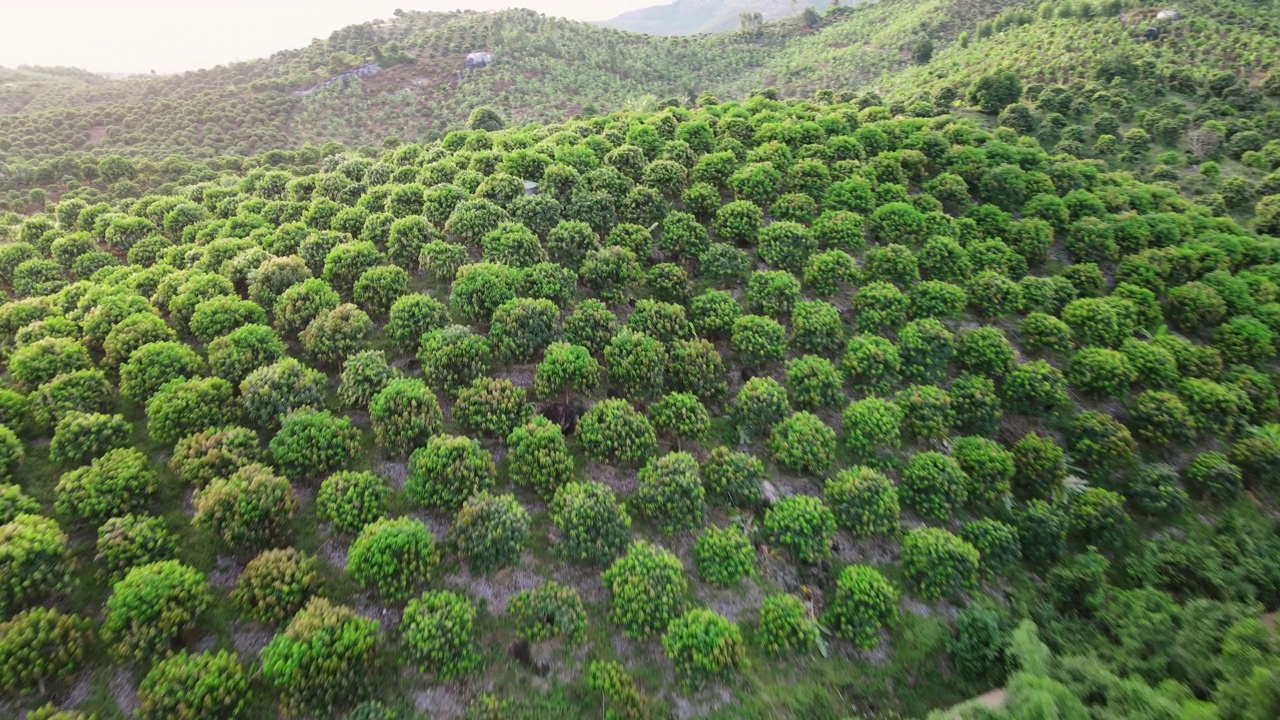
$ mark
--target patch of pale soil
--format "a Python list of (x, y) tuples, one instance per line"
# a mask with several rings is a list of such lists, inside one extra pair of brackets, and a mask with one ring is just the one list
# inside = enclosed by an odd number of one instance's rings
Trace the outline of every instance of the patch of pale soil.
[(437, 539), (443, 539), (446, 535), (452, 523), (452, 519), (446, 514), (440, 511), (428, 509), (421, 509), (413, 512), (409, 513), (409, 517), (420, 521), (435, 535)]
[(844, 564), (863, 564), (875, 566), (889, 564), (897, 561), (901, 545), (884, 537), (854, 537), (848, 530), (841, 530), (836, 533), (833, 543), (833, 556)]
[(347, 564), (350, 540), (336, 534), (330, 536), (320, 546), (317, 554), (320, 559), (340, 571), (344, 571)]
[(903, 596), (899, 604), (900, 610), (921, 617), (942, 616), (954, 620), (960, 611), (955, 605), (945, 602), (938, 602), (931, 604), (924, 603), (908, 596)]
[(375, 473), (386, 480), (395, 490), (403, 492), (408, 473), (407, 461), (385, 461), (379, 463), (374, 469)]
[(444, 585), (462, 589), (473, 598), (483, 602), (490, 614), (496, 616), (504, 612), (511, 598), (518, 593), (535, 588), (542, 584), (542, 579), (530, 569), (533, 565), (532, 557), (526, 552), (515, 566), (503, 568), (489, 575), (473, 574), (465, 562), (458, 571), (444, 577)]
[(137, 690), (137, 684), (131, 671), (126, 668), (120, 667), (116, 672), (109, 685), (109, 691), (122, 715), (131, 718), (140, 706)]
[(800, 587), (799, 573), (796, 568), (784, 555), (775, 552), (768, 548), (762, 548), (758, 554), (760, 575), (763, 580), (788, 592), (795, 593)]
[(307, 507), (314, 501), (316, 493), (316, 489), (315, 485), (294, 482), (292, 486), (293, 491), (299, 503), (299, 507)]
[(602, 605), (608, 600), (609, 594), (603, 585), (600, 577), (601, 569), (567, 563), (556, 563), (553, 570), (553, 576), (556, 581), (575, 589), (584, 603), (590, 605)]
[(531, 388), (534, 383), (536, 365), (529, 364), (510, 366), (495, 376), (501, 379), (506, 379), (512, 382), (515, 386), (520, 387)]
[(92, 690), (92, 681), (88, 673), (82, 672), (78, 676), (75, 682), (72, 686), (63, 700), (58, 706), (58, 710), (71, 710), (76, 708), (88, 698)]
[(686, 720), (692, 718), (703, 717), (719, 709), (734, 704), (734, 698), (729, 689), (721, 684), (703, 689), (692, 696), (673, 695), (674, 717), (680, 720)]
[(209, 576), (210, 582), (214, 585), (228, 591), (234, 588), (236, 582), (245, 565), (234, 556), (219, 555), (215, 561), (213, 569)]
[(467, 702), (458, 688), (452, 684), (430, 685), (419, 675), (415, 683), (422, 683), (421, 688), (412, 691), (413, 702), (416, 710), (435, 720), (457, 720), (463, 717), (467, 708)]
[(350, 418), (352, 423), (357, 426), (364, 429), (369, 429), (371, 426), (368, 412), (364, 410), (351, 409), (347, 411), (346, 415)]
[(243, 656), (250, 658), (257, 657), (263, 648), (269, 643), (273, 636), (273, 632), (266, 626), (260, 623), (236, 621), (231, 624), (231, 630), (234, 644), (238, 652)]
[(381, 600), (372, 596), (368, 593), (360, 593), (351, 604), (352, 609), (361, 616), (378, 621), (381, 625), (384, 633), (390, 631), (399, 625), (403, 614), (403, 608), (385, 605)]
[(763, 600), (764, 594), (752, 579), (747, 579), (731, 587), (721, 587), (700, 583), (695, 587), (695, 596), (709, 607), (713, 611), (721, 615), (731, 622), (740, 622), (756, 615)]
[(587, 463), (585, 470), (586, 476), (590, 481), (602, 483), (610, 487), (618, 497), (627, 497), (634, 493), (638, 486), (638, 479), (637, 470), (630, 468), (624, 468), (596, 463)]

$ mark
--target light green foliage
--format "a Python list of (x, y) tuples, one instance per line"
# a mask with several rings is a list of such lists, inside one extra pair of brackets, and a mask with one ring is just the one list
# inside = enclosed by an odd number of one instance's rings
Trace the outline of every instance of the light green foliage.
[(979, 553), (973, 546), (945, 530), (934, 528), (922, 527), (909, 530), (902, 540), (902, 570), (908, 582), (923, 600), (938, 600), (970, 589), (975, 586), (979, 563)]
[(415, 503), (452, 511), (459, 509), (467, 498), (492, 486), (497, 471), (491, 455), (475, 440), (460, 436), (438, 435), (428, 439), (426, 443), (410, 454), (405, 491), (407, 497)]
[(698, 464), (690, 454), (683, 452), (674, 452), (651, 460), (639, 471), (637, 488), (634, 497), (636, 506), (657, 523), (663, 532), (671, 534), (696, 528), (704, 522), (706, 514), (705, 491), (701, 482)]
[(559, 311), (555, 304), (548, 300), (542, 299), (517, 298), (499, 305), (494, 311), (490, 327), (489, 337), (497, 354), (509, 362), (530, 359), (559, 335)]
[(743, 315), (733, 321), (731, 337), (731, 346), (742, 362), (749, 366), (757, 367), (781, 361), (787, 346), (785, 329), (781, 324), (771, 318), (757, 315)]
[(701, 477), (709, 499), (713, 503), (726, 503), (730, 505), (745, 508), (752, 508), (761, 501), (763, 492), (762, 485), (765, 475), (764, 465), (759, 459), (747, 453), (735, 452), (724, 446), (720, 446), (713, 449), (700, 467)]
[(1068, 405), (1069, 401), (1066, 391), (1066, 379), (1060, 371), (1041, 359), (1018, 365), (1007, 376), (1003, 391), (1003, 399), (1008, 409), (1015, 412), (1032, 415), (1046, 415), (1054, 413)]
[(266, 550), (249, 561), (238, 578), (230, 597), (242, 615), (272, 625), (278, 625), (292, 618), (319, 589), (319, 577), (317, 559), (293, 548)]
[(850, 565), (843, 569), (837, 579), (834, 597), (827, 610), (825, 622), (838, 635), (865, 649), (873, 648), (879, 644), (882, 629), (896, 622), (898, 615), (897, 608), (898, 592), (877, 569), (865, 565)]
[(377, 444), (400, 456), (407, 455), (411, 450), (423, 444), (429, 437), (439, 434), (443, 427), (443, 415), (434, 393), (422, 381), (410, 379), (396, 379), (387, 383), (369, 402), (369, 417)]
[(422, 364), (424, 381), (432, 388), (454, 395), (488, 370), (491, 357), (490, 345), (485, 337), (475, 335), (469, 328), (459, 325), (454, 325), (432, 331), (422, 337), (418, 357)]
[(1100, 470), (1121, 468), (1130, 462), (1136, 449), (1136, 445), (1127, 427), (1108, 414), (1090, 410), (1084, 410), (1074, 419), (1068, 441), (1068, 446), (1076, 460), (1090, 467)]
[(289, 623), (283, 631), (277, 633), (262, 652), (262, 674), (267, 683), (279, 691), (281, 709), (289, 714), (310, 713), (328, 714), (366, 698), (372, 693), (374, 676), (381, 665), (381, 639), (378, 621), (361, 617), (348, 607), (334, 604), (324, 598), (313, 598)]
[(924, 451), (912, 456), (901, 473), (901, 489), (903, 500), (923, 517), (937, 521), (945, 521), (958, 511), (968, 498), (967, 489), (972, 482), (955, 459), (934, 451)]
[(180, 481), (201, 488), (215, 478), (228, 476), (244, 466), (259, 462), (262, 456), (257, 435), (251, 429), (230, 425), (200, 431), (184, 437), (175, 444), (169, 466)]
[(449, 539), (460, 554), (467, 559), (473, 572), (488, 573), (502, 567), (515, 564), (530, 537), (530, 517), (526, 509), (511, 495), (492, 495), (482, 490), (465, 501), (456, 515), (449, 532)]
[(0, 623), (0, 691), (8, 695), (43, 695), (64, 685), (85, 662), (93, 627), (88, 619), (72, 614), (65, 614), (55, 609), (38, 607), (15, 614)]
[(209, 378), (188, 380), (179, 378), (168, 382), (159, 388), (146, 402), (147, 428), (152, 440), (167, 445), (191, 434), (211, 428), (233, 423), (238, 414), (233, 399), (233, 385), (220, 378)]
[(732, 402), (730, 408), (730, 414), (743, 436), (763, 435), (790, 413), (791, 408), (786, 391), (779, 383), (771, 378), (758, 376), (750, 379), (744, 384)]
[(536, 588), (520, 592), (513, 596), (507, 606), (506, 615), (514, 623), (517, 636), (529, 642), (537, 642), (564, 637), (568, 643), (575, 645), (580, 644), (586, 640), (587, 615), (584, 605), (576, 590), (554, 581), (548, 581)]
[(303, 408), (283, 417), (280, 430), (269, 441), (269, 449), (276, 467), (289, 478), (313, 477), (325, 474), (348, 464), (360, 450), (360, 433), (348, 417), (337, 417), (326, 410), (317, 411), (309, 408)]
[[(55, 462), (75, 464), (98, 457), (110, 450), (127, 445), (132, 426), (121, 415), (73, 412), (65, 414), (57, 424), (49, 448), (50, 459)], [(6, 470), (16, 467), (22, 456), (20, 444), (15, 447), (16, 439), (11, 439), (11, 431), (4, 427), (0, 432), (0, 477), (6, 476)]]
[(285, 353), (286, 348), (284, 344), (272, 329), (264, 325), (241, 325), (224, 336), (217, 338), (208, 345), (209, 366), (213, 374), (236, 386), (254, 370), (279, 360)]
[(845, 397), (842, 391), (842, 378), (834, 363), (827, 358), (813, 355), (806, 355), (787, 362), (786, 367), (787, 384), (790, 395), (796, 406), (806, 410), (816, 410), (826, 407), (839, 406)]
[(240, 384), (241, 401), (245, 418), (262, 428), (275, 428), (282, 417), (299, 408), (323, 406), (324, 394), (327, 378), (320, 372), (306, 367), (293, 358), (285, 357), (273, 364), (261, 367), (250, 373)]
[(208, 583), (202, 573), (175, 560), (166, 560), (134, 568), (113, 585), (105, 606), (105, 617), (101, 631), (103, 640), (110, 646), (113, 656), (122, 661), (144, 662), (168, 655), (180, 636), (194, 627), (198, 618), (208, 606), (210, 601)]
[(332, 474), (321, 483), (316, 499), (316, 511), (318, 516), (333, 523), (337, 530), (347, 533), (357, 533), (365, 526), (385, 516), (389, 490), (386, 480), (371, 472), (357, 471), (341, 471)]
[(40, 503), (23, 493), (21, 488), (18, 484), (4, 483), (0, 485), (0, 525), (9, 523), (20, 514), (38, 514), (40, 507)]
[(792, 347), (823, 355), (835, 354), (845, 343), (844, 323), (836, 307), (824, 301), (803, 301), (795, 304), (792, 311), (791, 328), (792, 336), (790, 342)]
[(572, 392), (584, 395), (589, 394), (598, 387), (600, 376), (600, 365), (585, 347), (562, 342), (554, 342), (547, 346), (542, 359), (535, 370), (534, 393), (538, 398), (547, 399)]
[(210, 720), (236, 717), (244, 708), (249, 689), (249, 676), (235, 653), (223, 650), (192, 654), (181, 652), (156, 664), (142, 680), (138, 693), (140, 706), (137, 716), (143, 720)]
[(111, 451), (96, 459), (90, 465), (64, 473), (58, 481), (56, 506), (59, 512), (97, 525), (111, 517), (144, 511), (153, 500), (157, 491), (157, 481), (154, 472), (149, 468), (146, 456), (134, 448), (120, 448)]
[(710, 420), (706, 409), (696, 396), (690, 393), (668, 393), (649, 408), (649, 416), (657, 432), (675, 438), (678, 445), (681, 440), (699, 440), (709, 432)]
[(732, 525), (725, 528), (708, 527), (699, 535), (694, 545), (694, 562), (700, 576), (706, 582), (726, 587), (737, 584), (741, 579), (755, 575), (755, 549), (739, 527)]
[(863, 466), (856, 466), (847, 470), (842, 470), (826, 482), (824, 490), (825, 503), (831, 510), (838, 524), (852, 532), (857, 536), (894, 535), (898, 532), (900, 507), (898, 490), (882, 472)]
[(1068, 364), (1066, 376), (1072, 385), (1084, 391), (1105, 397), (1119, 397), (1126, 394), (1130, 386), (1138, 377), (1136, 372), (1123, 353), (1105, 348), (1085, 347), (1075, 353)]
[(806, 495), (793, 495), (782, 499), (771, 506), (765, 515), (763, 526), (764, 534), (768, 541), (789, 553), (800, 563), (815, 563), (829, 556), (831, 541), (836, 529), (836, 520), (834, 514), (819, 498)]
[(769, 656), (782, 657), (807, 652), (817, 645), (820, 630), (801, 600), (790, 594), (776, 594), (765, 598), (760, 609), (759, 626), (755, 640)]
[(468, 674), (479, 665), (480, 659), (474, 648), (476, 610), (465, 597), (449, 591), (429, 591), (409, 601), (406, 606), (401, 631), (409, 658), (422, 672), (433, 672), (441, 680)]
[(685, 606), (688, 587), (680, 560), (673, 553), (642, 540), (631, 543), (624, 555), (616, 560), (602, 575), (602, 582), (610, 594), (609, 604), (611, 621), (629, 638), (640, 639), (660, 632), (681, 613)]
[(847, 434), (846, 442), (851, 450), (860, 457), (868, 458), (874, 455), (878, 448), (898, 448), (901, 442), (900, 431), (903, 415), (902, 410), (892, 401), (873, 396), (850, 403), (843, 412), (844, 427)]
[(912, 385), (897, 393), (894, 403), (901, 412), (901, 429), (907, 436), (919, 439), (940, 439), (946, 437), (956, 420), (951, 397), (948, 393), (932, 385)]
[(968, 436), (959, 438), (952, 444), (951, 451), (953, 457), (967, 478), (966, 497), (968, 502), (980, 505), (994, 505), (1011, 491), (1011, 483), (1016, 471), (1015, 455), (998, 443), (983, 437)]
[(801, 411), (793, 414), (775, 425), (771, 431), (768, 446), (770, 456), (781, 465), (798, 472), (817, 475), (823, 473), (834, 463), (836, 448), (836, 432), (813, 414)]
[[(386, 333), (400, 348), (410, 351), (416, 350), (423, 335), (429, 332), (446, 327), (449, 323), (448, 309), (442, 302), (428, 295), (412, 293), (400, 295), (390, 306), (388, 312), (388, 321), (385, 329)], [(347, 360), (348, 366), (355, 356)]]
[(199, 491), (194, 498), (195, 512), (192, 525), (208, 530), (222, 539), (228, 546), (237, 551), (265, 549), (285, 545), (292, 536), (292, 521), (299, 508), (300, 503), (289, 482), (262, 465), (253, 464), (241, 468), (227, 478), (216, 478)]
[(509, 477), (516, 484), (533, 488), (544, 500), (552, 497), (560, 486), (571, 480), (574, 475), (574, 461), (567, 449), (561, 427), (540, 416), (534, 416), (526, 423), (512, 430), (506, 439)]
[(687, 687), (711, 678), (727, 676), (747, 668), (749, 664), (744, 641), (738, 626), (710, 610), (693, 609), (671, 622), (662, 638), (667, 657), (674, 663), (677, 675)]
[(651, 336), (623, 327), (613, 336), (604, 349), (605, 365), (609, 381), (629, 398), (641, 400), (655, 396), (662, 387), (668, 357), (664, 344)]
[(0, 527), (0, 611), (7, 615), (17, 609), (38, 603), (50, 595), (64, 591), (71, 587), (71, 558), (66, 535), (54, 520), (36, 514), (18, 514), (14, 519)]
[(379, 519), (365, 526), (353, 542), (348, 553), (347, 573), (363, 586), (374, 589), (387, 600), (402, 601), (410, 597), (434, 572), (439, 563), (439, 556), (434, 538), (422, 522), (410, 518)]
[(138, 402), (144, 403), (169, 381), (181, 378), (196, 378), (205, 374), (205, 363), (188, 345), (172, 341), (149, 343), (132, 352), (127, 361), (120, 366), (120, 393), (125, 397)]
[(129, 514), (109, 519), (98, 528), (95, 562), (99, 564), (99, 573), (114, 582), (122, 578), (131, 568), (157, 561), (172, 559), (176, 556), (177, 544), (175, 539), (166, 528), (162, 519), (150, 516)]
[(577, 440), (589, 458), (597, 462), (637, 464), (651, 455), (656, 447), (656, 433), (650, 421), (626, 401), (619, 399), (608, 399), (595, 404), (581, 417), (576, 434)]

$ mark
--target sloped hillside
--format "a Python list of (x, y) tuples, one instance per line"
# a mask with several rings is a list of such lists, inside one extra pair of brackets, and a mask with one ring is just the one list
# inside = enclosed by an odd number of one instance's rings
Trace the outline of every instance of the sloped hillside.
[(608, 20), (597, 23), (602, 26), (629, 32), (658, 35), (687, 35), (740, 30), (742, 13), (759, 13), (762, 19), (770, 21), (793, 16), (808, 8), (821, 12), (830, 4), (828, 0), (801, 3), (790, 0), (677, 0), (671, 3), (628, 11)]

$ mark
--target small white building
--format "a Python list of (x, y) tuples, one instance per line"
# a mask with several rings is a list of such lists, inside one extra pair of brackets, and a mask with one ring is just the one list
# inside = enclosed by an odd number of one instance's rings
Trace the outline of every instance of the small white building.
[(493, 57), (491, 53), (483, 51), (469, 53), (466, 57), (465, 66), (469, 69), (484, 67), (492, 63)]

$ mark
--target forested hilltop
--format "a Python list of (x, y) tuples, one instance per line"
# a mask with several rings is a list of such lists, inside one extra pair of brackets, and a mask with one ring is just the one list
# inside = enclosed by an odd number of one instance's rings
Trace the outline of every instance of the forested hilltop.
[[(1180, 18), (1156, 21), (1156, 9), (1108, 2), (996, 7), (960, 0), (887, 0), (859, 9), (836, 8), (799, 40), (782, 23), (711, 38), (643, 38), (595, 28), (627, 64), (720, 44), (721, 95), (697, 86), (637, 107), (561, 108), (563, 121), (531, 122), (510, 104), (458, 98), (455, 123), (374, 139), (378, 123), (344, 105), (399, 68), (421, 68), (428, 37), (442, 58), (483, 45), (463, 29), (527, 22), (525, 59), (571, 77), (538, 43), (585, 27), (528, 13), (407, 15), (390, 24), (349, 29), (348, 59), (317, 72), (338, 41), (241, 67), (112, 83), (73, 69), (16, 69), (8, 123), (84, 119), (150, 104), (172, 112), (125, 114), (113, 153), (33, 134), (5, 169), (0, 261), (0, 716), (31, 720), (755, 719), (1258, 720), (1280, 717), (1280, 360), (1280, 73), (1272, 74), (1275, 8), (1254, 2), (1181, 3)], [(254, 144), (214, 150), (199, 125), (136, 126), (186, 112), (249, 113), (240, 92), (293, 105), (279, 133), (239, 115)], [(351, 142), (292, 142), (290, 133), (321, 117)], [(367, 39), (377, 37), (378, 74), (287, 98), (375, 59)], [(464, 84), (505, 71), (498, 51), (491, 66), (464, 72)], [(538, 106), (532, 81), (510, 91)], [(659, 64), (631, 70), (671, 80)]]

